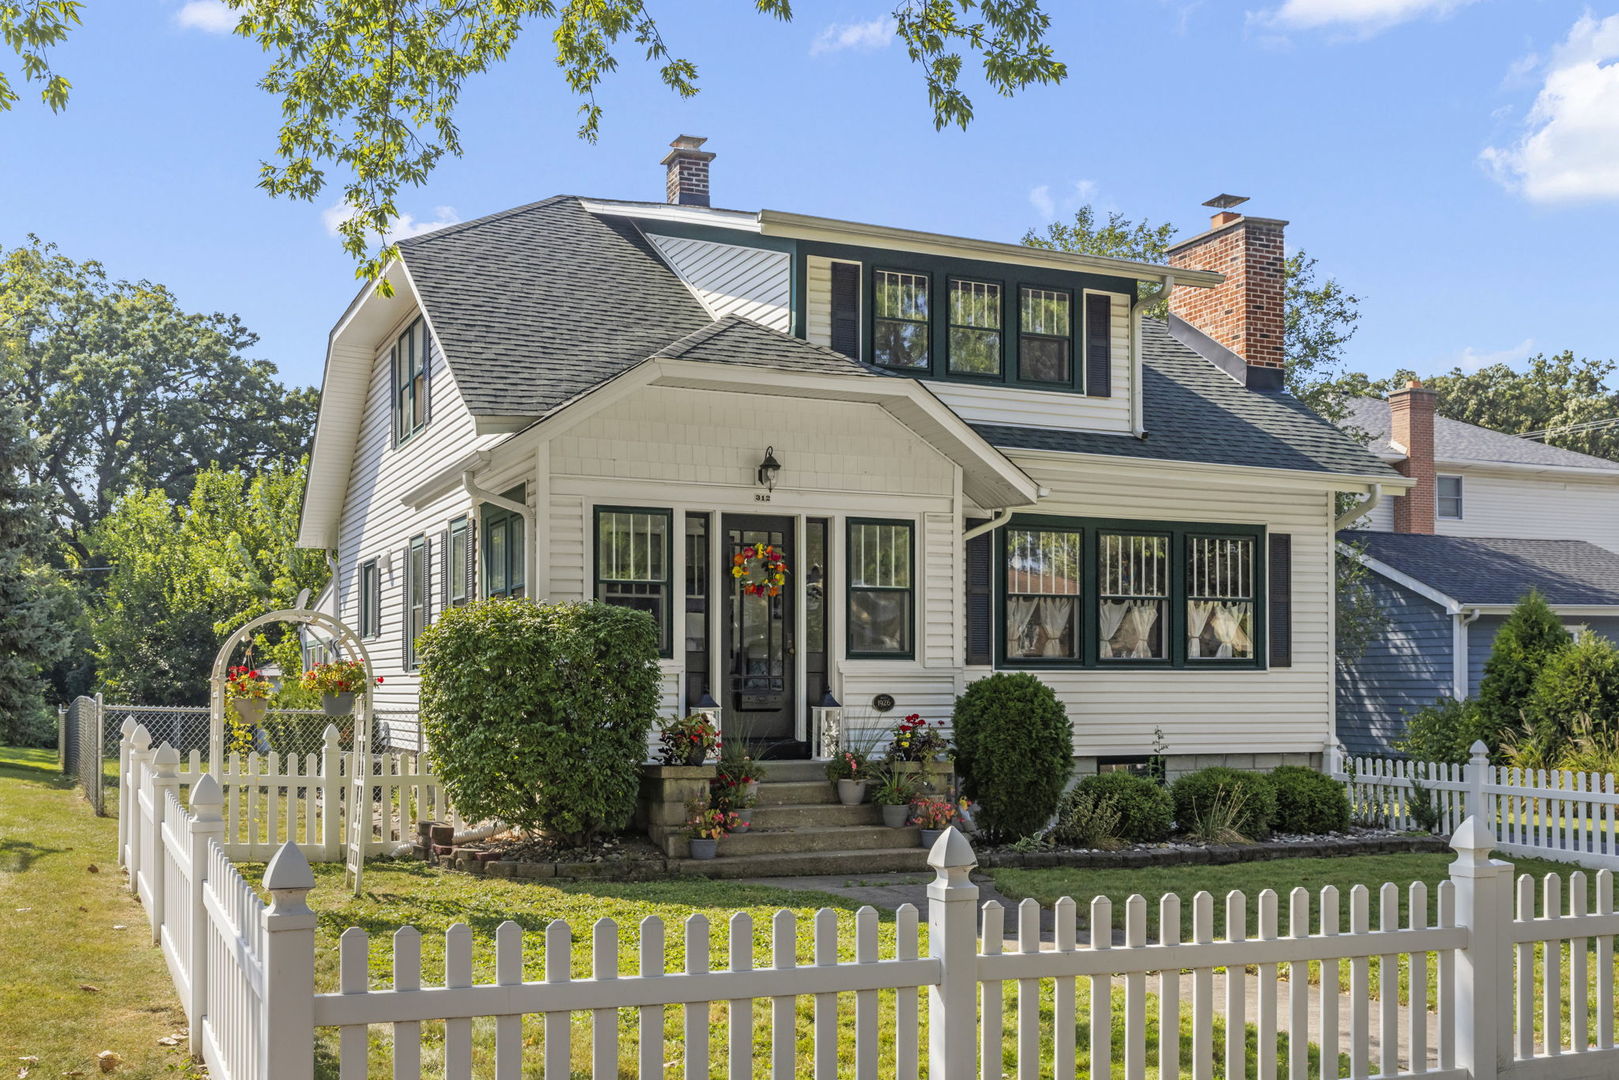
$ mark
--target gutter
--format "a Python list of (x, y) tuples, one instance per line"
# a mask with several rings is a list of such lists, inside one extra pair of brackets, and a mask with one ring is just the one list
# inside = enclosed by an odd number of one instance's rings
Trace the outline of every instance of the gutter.
[(1347, 529), (1349, 525), (1367, 515), (1380, 503), (1383, 492), (1383, 484), (1375, 483), (1370, 486), (1370, 491), (1365, 499), (1351, 507), (1334, 520), (1334, 531)]
[(1132, 382), (1129, 410), (1129, 422), (1132, 435), (1140, 440), (1148, 437), (1144, 427), (1143, 408), (1143, 375), (1141, 320), (1143, 311), (1150, 302), (1167, 301), (1177, 285), (1174, 274), (1165, 272), (1162, 279), (1163, 287), (1159, 294), (1151, 300), (1140, 298), (1131, 307), (1129, 329), (1131, 337), (1130, 346), (1130, 358)]
[[(962, 536), (963, 544), (980, 536), (997, 530), (1004, 526), (1017, 511), (1036, 507), (1038, 503), (1030, 503), (1015, 507), (1005, 507), (994, 510), (990, 519), (965, 531)], [(1037, 498), (1044, 498), (1050, 494), (1049, 488), (1042, 486), (1037, 489)]]

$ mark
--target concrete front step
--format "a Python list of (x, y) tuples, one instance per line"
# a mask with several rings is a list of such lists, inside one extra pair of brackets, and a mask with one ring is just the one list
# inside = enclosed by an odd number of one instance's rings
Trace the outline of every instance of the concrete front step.
[(838, 801), (834, 787), (823, 777), (817, 780), (807, 781), (779, 781), (771, 779), (760, 783), (758, 806), (801, 805), (837, 805)]
[(792, 853), (855, 851), (900, 847), (909, 844), (920, 846), (920, 831), (913, 827), (891, 829), (881, 826), (852, 826), (810, 827), (760, 831), (756, 830), (724, 837), (719, 843), (719, 855), (737, 857), (781, 853)]
[(804, 760), (765, 760), (760, 763), (766, 774), (764, 782), (799, 782), (815, 780), (826, 783), (825, 762)]
[(878, 807), (869, 803), (855, 806), (835, 804), (761, 805), (753, 807), (751, 820), (754, 828), (777, 829), (822, 826), (876, 825), (881, 824), (881, 813)]
[[(800, 851), (735, 857), (724, 854), (725, 841), (721, 841), (721, 856), (711, 860), (680, 859), (671, 861), (671, 868), (677, 872), (715, 878), (789, 877), (825, 875), (870, 875), (893, 872), (918, 872), (927, 870), (927, 852), (913, 835), (913, 846), (877, 848), (857, 851), (805, 852)], [(897, 836), (902, 830), (889, 830)]]

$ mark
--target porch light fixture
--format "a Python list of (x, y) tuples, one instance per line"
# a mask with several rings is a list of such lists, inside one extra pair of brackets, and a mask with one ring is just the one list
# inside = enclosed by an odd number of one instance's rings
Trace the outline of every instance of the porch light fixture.
[(818, 704), (818, 708), (831, 709), (836, 709), (841, 708), (841, 704), (837, 701), (829, 687), (824, 692), (822, 698)]
[(760, 485), (766, 487), (767, 491), (773, 491), (777, 477), (781, 469), (781, 464), (775, 459), (772, 445), (766, 451), (764, 458), (759, 465), (757, 471), (757, 480)]
[(719, 703), (715, 700), (709, 690), (705, 688), (695, 706), (698, 711), (705, 711), (716, 710), (720, 707)]

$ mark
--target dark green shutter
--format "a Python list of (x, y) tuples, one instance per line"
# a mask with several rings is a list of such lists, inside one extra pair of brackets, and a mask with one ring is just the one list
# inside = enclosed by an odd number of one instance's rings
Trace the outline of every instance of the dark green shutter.
[(465, 576), (465, 594), (468, 602), (478, 600), (476, 541), (477, 529), (475, 516), (469, 515), (466, 520), (465, 561), (462, 570)]
[(1106, 295), (1087, 295), (1085, 301), (1085, 391), (1088, 396), (1112, 397), (1111, 376), (1112, 372), (1111, 331), (1112, 298)]
[(447, 528), (441, 532), (439, 540), (439, 559), (440, 593), (441, 602), (440, 609), (441, 614), (449, 609), (451, 605), (451, 593), (450, 589), (451, 575), (451, 569), (449, 564), (450, 544), (450, 530)]
[[(993, 663), (993, 533), (987, 533), (965, 542), (965, 664), (970, 665), (989, 665)], [(983, 522), (969, 519), (966, 523), (969, 529)]]
[(1268, 608), (1269, 664), (1273, 667), (1290, 667), (1292, 663), (1292, 599), (1291, 534), (1273, 533), (1268, 536)]
[(834, 350), (854, 358), (859, 359), (859, 324), (860, 264), (834, 261), (831, 266), (831, 314), (830, 345)]

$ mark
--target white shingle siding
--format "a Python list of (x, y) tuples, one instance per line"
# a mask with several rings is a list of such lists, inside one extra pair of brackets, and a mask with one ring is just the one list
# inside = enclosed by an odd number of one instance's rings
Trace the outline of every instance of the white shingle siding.
[(782, 332), (791, 331), (791, 281), (790, 256), (784, 252), (648, 233), (648, 238), (716, 319), (733, 313)]

